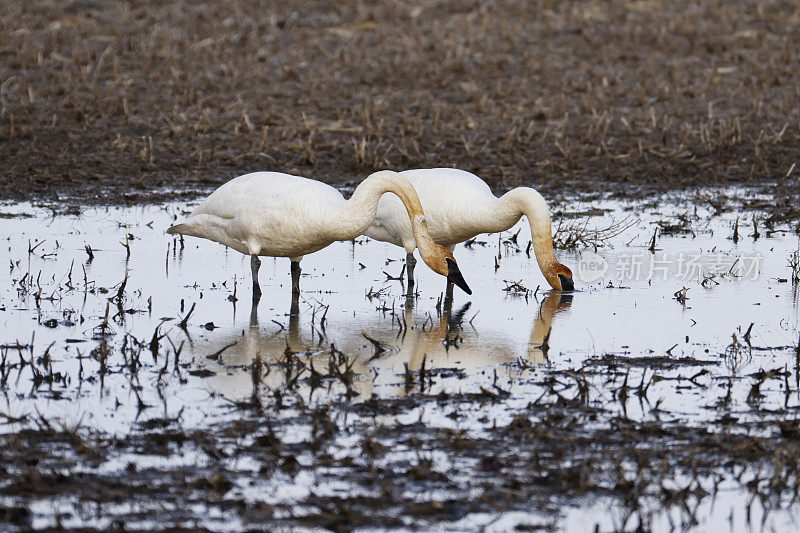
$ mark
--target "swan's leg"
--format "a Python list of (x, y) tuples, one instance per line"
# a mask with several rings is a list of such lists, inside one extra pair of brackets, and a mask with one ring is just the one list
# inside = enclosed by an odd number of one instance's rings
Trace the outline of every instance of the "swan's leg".
[(411, 253), (407, 253), (406, 264), (406, 270), (408, 277), (408, 286), (409, 290), (414, 287), (415, 282), (414, 279), (414, 271), (417, 261), (414, 256), (413, 252)]
[[(446, 302), (449, 298), (451, 304), (452, 304), (453, 292), (454, 284), (448, 277), (446, 287), (445, 298)], [(446, 247), (451, 253), (455, 250), (455, 245), (451, 245)]]
[(299, 287), (300, 280), (301, 270), (299, 261), (292, 261), (291, 264), (292, 290), (292, 294), (300, 294), (300, 285)]
[(414, 293), (415, 282), (414, 275), (414, 271), (417, 261), (414, 256), (412, 251), (411, 253), (407, 253), (406, 264), (406, 269), (408, 281), (406, 292), (406, 299), (413, 298)]
[(251, 267), (253, 287), (253, 299), (256, 303), (260, 298), (262, 292), (259, 284), (258, 277), (258, 273), (261, 265), (261, 261), (257, 255), (251, 255)]
[(451, 321), (452, 315), (453, 291), (452, 289), (453, 283), (448, 281), (448, 287), (446, 290), (445, 297), (443, 302), (442, 311), (445, 318), (447, 319), (448, 323)]
[(409, 312), (413, 309), (414, 305), (415, 294), (411, 291), (407, 290), (405, 296), (405, 312)]
[(257, 304), (258, 302), (254, 299), (251, 307), (250, 320), (250, 324), (249, 324), (251, 328), (256, 328), (258, 325), (258, 309)]

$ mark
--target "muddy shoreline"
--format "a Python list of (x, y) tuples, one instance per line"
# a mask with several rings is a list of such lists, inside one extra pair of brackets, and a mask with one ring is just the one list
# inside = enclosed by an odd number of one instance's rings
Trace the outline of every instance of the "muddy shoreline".
[(151, 2), (141, 4), (30, 2), (6, 2), (0, 9), (0, 125), (0, 199), (124, 204), (192, 197), (246, 171), (274, 170), (303, 175), (341, 186), (359, 181), (374, 170), (453, 166), (478, 173), (499, 192), (517, 185), (533, 185), (552, 198), (563, 192), (613, 191), (620, 195), (642, 195), (668, 190), (733, 185), (768, 187), (777, 199), (797, 201), (797, 155), (800, 151), (800, 121), (794, 65), (800, 62), (799, 16), (792, 2), (774, 2), (768, 9), (725, 0), (711, 4), (644, 2), (634, 3), (564, 2), (410, 5), (340, 3), (334, 6), (286, 3), (269, 8), (243, 0), (224, 6), (203, 2)]
[[(306, 527), (348, 532), (360, 528), (416, 528), (459, 523), (468, 528), (490, 525), (486, 520), (463, 521), (470, 515), (520, 512), (528, 517), (512, 521), (515, 530), (555, 531), (563, 505), (585, 505), (600, 498), (625, 502), (617, 525), (620, 529), (653, 528), (653, 506), (677, 510), (675, 525), (687, 530), (697, 525), (694, 514), (702, 501), (725, 501), (725, 487), (740, 481), (745, 469), (753, 499), (766, 508), (779, 507), (788, 495), (797, 494), (798, 425), (777, 412), (744, 426), (737, 418), (724, 417), (714, 424), (715, 429), (686, 427), (681, 421), (638, 422), (619, 415), (605, 419), (610, 414), (580, 393), (580, 379), (571, 399), (562, 395), (530, 405), (502, 427), (486, 425), (478, 438), (461, 431), (431, 429), (419, 423), (381, 425), (368, 419), (389, 413), (399, 416), (426, 406), (457, 412), (483, 408), (509, 393), (501, 388), (476, 395), (412, 395), (400, 401), (377, 400), (354, 405), (335, 403), (303, 412), (285, 422), (312, 427), (309, 441), (284, 443), (273, 413), (293, 408), (298, 400), (291, 392), (264, 403), (240, 404), (241, 418), (236, 423), (206, 431), (185, 431), (176, 420), (143, 420), (143, 431), (125, 436), (66, 431), (46, 427), (0, 436), (4, 451), (0, 467), (16, 476), (1, 490), (6, 499), (83, 502), (56, 518), (56, 523), (77, 523), (83, 513), (95, 516), (88, 522), (115, 529), (163, 527), (168, 524), (223, 530), (253, 527)], [(291, 480), (311, 474), (320, 485), (348, 485), (348, 492), (362, 495), (311, 494), (282, 503), (268, 504), (224, 496), (277, 479)], [(102, 465), (116, 456), (173, 456), (177, 454), (201, 457), (196, 464), (171, 469), (138, 467), (133, 462), (119, 471), (103, 472)], [(8, 524), (31, 526), (33, 517), (27, 507), (0, 507), (0, 519)], [(357, 436), (355, 454), (335, 457), (325, 452), (343, 433)], [(349, 412), (358, 414), (364, 424), (343, 426), (336, 421)], [(443, 455), (452, 467), (443, 471), (431, 457)], [(570, 379), (566, 374), (554, 373), (552, 379)], [(154, 517), (156, 507), (168, 510)], [(59, 474), (79, 470), (85, 473)]]

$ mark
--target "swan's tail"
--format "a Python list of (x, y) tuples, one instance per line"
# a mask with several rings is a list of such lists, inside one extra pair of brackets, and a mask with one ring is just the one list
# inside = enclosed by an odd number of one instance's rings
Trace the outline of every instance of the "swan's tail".
[(247, 254), (258, 253), (256, 247), (256, 252), (249, 251), (254, 248), (241, 241), (232, 237), (229, 230), (229, 220), (213, 215), (202, 213), (204, 214), (194, 214), (181, 222), (173, 225), (166, 230), (166, 234), (180, 234), (186, 236), (198, 237), (211, 240), (232, 248), (242, 253)]
[(167, 234), (182, 234), (186, 233), (187, 229), (188, 229), (186, 224), (182, 223), (178, 224), (176, 224), (168, 228), (166, 231)]
[(193, 215), (179, 223), (173, 225), (166, 230), (166, 234), (180, 234), (190, 236), (195, 236), (209, 238), (207, 234), (210, 228), (216, 228), (217, 218), (210, 215), (204, 214), (200, 215)]

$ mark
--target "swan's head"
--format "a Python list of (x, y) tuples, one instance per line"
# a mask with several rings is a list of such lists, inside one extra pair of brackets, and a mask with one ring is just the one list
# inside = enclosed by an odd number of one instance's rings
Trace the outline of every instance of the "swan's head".
[(426, 264), (428, 264), (432, 270), (444, 276), (469, 295), (473, 294), (471, 290), (464, 279), (461, 273), (457, 263), (452, 253), (446, 248), (434, 243), (432, 257), (430, 261), (426, 260)]
[(551, 268), (546, 269), (543, 273), (546, 279), (553, 289), (564, 292), (569, 292), (574, 290), (574, 285), (572, 272), (569, 268), (562, 264), (555, 262)]

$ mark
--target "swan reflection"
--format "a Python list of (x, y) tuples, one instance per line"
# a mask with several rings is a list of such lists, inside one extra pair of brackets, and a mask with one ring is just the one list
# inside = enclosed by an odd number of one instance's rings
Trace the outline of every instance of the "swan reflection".
[(547, 364), (549, 343), (558, 317), (570, 308), (573, 296), (552, 292), (544, 299), (536, 310), (527, 343), (514, 340), (515, 321), (509, 320), (507, 330), (483, 330), (471, 324), (477, 313), (469, 302), (453, 309), (452, 300), (445, 299), (439, 313), (423, 312), (415, 309), (411, 300), (392, 316), (376, 313), (363, 320), (346, 323), (320, 323), (320, 310), (313, 323), (309, 312), (301, 313), (298, 297), (293, 297), (289, 307), (287, 328), (285, 320), (259, 319), (256, 305), (251, 311), (249, 327), (214, 336), (205, 351), (211, 353), (231, 344), (220, 357), (229, 370), (209, 379), (211, 387), (228, 397), (235, 398), (248, 395), (251, 389), (250, 374), (241, 370), (254, 362), (256, 355), (273, 368), (263, 377), (263, 383), (270, 387), (285, 387), (285, 374), (273, 366), (285, 359), (287, 351), (295, 354), (307, 365), (313, 364), (318, 372), (328, 368), (333, 347), (347, 356), (357, 377), (353, 385), (360, 397), (367, 397), (374, 392), (384, 395), (396, 395), (405, 393), (403, 374), (407, 370), (452, 368), (461, 370), (482, 369), (493, 365), (523, 360), (529, 365)]

